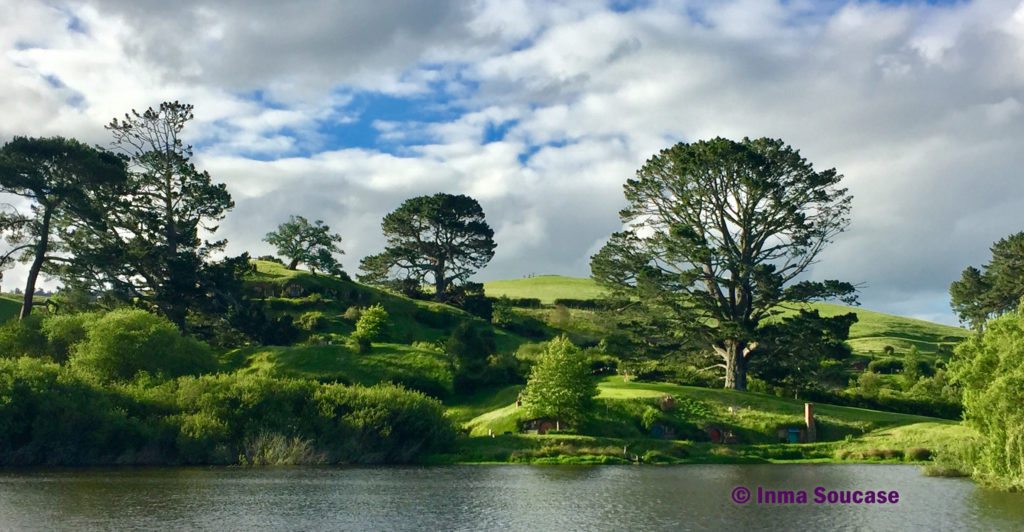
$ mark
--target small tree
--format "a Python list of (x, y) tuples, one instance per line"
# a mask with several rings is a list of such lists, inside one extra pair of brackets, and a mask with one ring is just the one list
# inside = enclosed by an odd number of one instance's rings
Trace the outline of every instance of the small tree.
[(550, 341), (535, 363), (523, 393), (523, 400), (531, 416), (555, 418), (556, 429), (560, 430), (562, 421), (572, 424), (579, 423), (591, 407), (597, 394), (597, 387), (591, 375), (587, 359), (564, 334)]
[(342, 239), (340, 235), (330, 233), (330, 228), (321, 219), (311, 223), (303, 216), (292, 215), (288, 221), (278, 226), (277, 230), (269, 233), (265, 236), (264, 240), (277, 248), (278, 254), (289, 259), (287, 266), (288, 270), (295, 270), (299, 264), (306, 264), (314, 273), (319, 270), (324, 272), (333, 273), (340, 271), (341, 267), (334, 254), (344, 254), (338, 245)]
[(489, 358), (496, 350), (495, 338), (493, 329), (476, 322), (464, 321), (455, 328), (445, 344), (445, 351), (450, 358), (454, 371), (454, 386), (457, 392), (463, 393), (471, 390), (483, 383), (486, 379)]
[(379, 340), (385, 334), (389, 319), (389, 315), (382, 305), (376, 304), (364, 310), (356, 323), (355, 330), (353, 334), (357, 341), (368, 344), (373, 341)]

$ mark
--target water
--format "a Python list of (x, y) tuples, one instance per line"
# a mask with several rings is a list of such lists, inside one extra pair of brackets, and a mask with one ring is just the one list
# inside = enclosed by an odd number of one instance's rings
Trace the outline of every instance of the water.
[[(0, 529), (5, 530), (151, 530), (155, 529), (276, 530), (829, 530), (1024, 530), (1024, 495), (990, 492), (962, 479), (924, 478), (915, 466), (867, 465), (693, 465), (672, 467), (461, 466), (381, 468), (212, 468), (48, 470), (0, 470)], [(829, 489), (898, 490), (900, 503), (882, 506), (765, 505), (732, 503), (729, 496), (736, 485), (755, 490), (759, 485), (767, 489), (806, 490), (811, 498), (816, 485)]]

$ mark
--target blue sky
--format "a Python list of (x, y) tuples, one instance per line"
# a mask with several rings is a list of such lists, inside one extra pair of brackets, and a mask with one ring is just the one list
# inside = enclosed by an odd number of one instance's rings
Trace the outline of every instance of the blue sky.
[[(619, 226), (623, 182), (652, 154), (674, 143), (717, 136), (782, 137), (819, 168), (837, 167), (854, 197), (853, 222), (813, 267), (812, 276), (862, 283), (862, 303), (869, 308), (952, 323), (946, 289), (964, 267), (985, 262), (991, 242), (1022, 229), (1024, 149), (1024, 8), (1019, 0), (963, 2), (872, 2), (651, 0), (647, 1), (433, 0), (372, 2), (197, 0), (174, 2), (28, 0), (0, 4), (0, 141), (15, 135), (66, 135), (103, 145), (110, 142), (103, 124), (127, 111), (177, 99), (196, 105), (196, 119), (188, 131), (200, 166), (228, 185), (238, 205), (219, 229), (232, 251), (271, 252), (261, 237), (292, 213), (323, 219), (344, 237), (344, 266), (355, 272), (359, 258), (381, 249), (380, 218), (410, 196), (441, 191), (470, 194), (479, 200), (497, 234), (498, 254), (478, 279), (515, 278), (532, 272), (588, 276), (589, 258)], [(21, 271), (6, 272), (4, 285), (19, 282)]]

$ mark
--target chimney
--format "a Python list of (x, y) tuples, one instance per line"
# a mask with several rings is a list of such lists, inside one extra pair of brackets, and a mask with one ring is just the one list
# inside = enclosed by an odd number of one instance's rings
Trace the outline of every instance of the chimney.
[(807, 442), (816, 442), (816, 430), (814, 418), (813, 403), (805, 403), (805, 414), (804, 412), (806, 426)]

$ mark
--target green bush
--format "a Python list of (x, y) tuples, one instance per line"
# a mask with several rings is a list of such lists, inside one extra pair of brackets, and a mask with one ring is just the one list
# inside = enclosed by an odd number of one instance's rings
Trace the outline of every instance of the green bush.
[(376, 304), (364, 310), (356, 323), (355, 330), (353, 336), (364, 339), (371, 342), (381, 340), (386, 333), (388, 325), (389, 315), (382, 305)]
[(327, 320), (322, 311), (312, 311), (301, 314), (296, 322), (296, 323), (299, 328), (307, 332), (315, 332), (326, 326)]
[(1010, 490), (1024, 490), (1024, 407), (1024, 343), (1024, 304), (1017, 310), (988, 321), (982, 332), (967, 339), (957, 347), (949, 369), (954, 381), (962, 387), (966, 422), (981, 435), (981, 441), (965, 454), (967, 462), (963, 470), (973, 470), (977, 479), (987, 484)]
[(341, 317), (347, 321), (355, 322), (361, 317), (362, 313), (362, 308), (357, 306), (349, 306), (345, 311)]
[(903, 360), (896, 358), (879, 358), (871, 361), (868, 365), (867, 370), (873, 373), (884, 374), (896, 374), (902, 372), (904, 369), (904, 364)]
[(317, 391), (316, 400), (320, 415), (327, 423), (323, 436), (325, 441), (338, 442), (342, 445), (334, 450), (344, 459), (368, 463), (402, 463), (412, 461), (418, 454), (445, 449), (453, 443), (456, 431), (444, 413), (441, 403), (421, 393), (390, 384), (381, 384), (370, 387), (331, 385), (324, 385)]
[(216, 368), (216, 361), (208, 345), (189, 337), (185, 337), (166, 319), (139, 309), (122, 309), (107, 313), (87, 326), (85, 340), (79, 343), (70, 359), (71, 366), (78, 371), (102, 381), (122, 381), (131, 379), (141, 372), (171, 378), (184, 375), (193, 375), (211, 371)]
[(35, 315), (31, 315), (24, 320), (13, 319), (0, 326), (0, 357), (16, 358), (23, 356), (41, 357), (47, 355), (47, 344), (46, 337), (40, 329), (41, 325), (39, 317)]
[(60, 362), (66, 361), (72, 352), (75, 346), (86, 339), (87, 329), (102, 316), (97, 312), (83, 312), (85, 313), (64, 314), (47, 317), (42, 323), (41, 330), (48, 342), (48, 352), (55, 361)]

